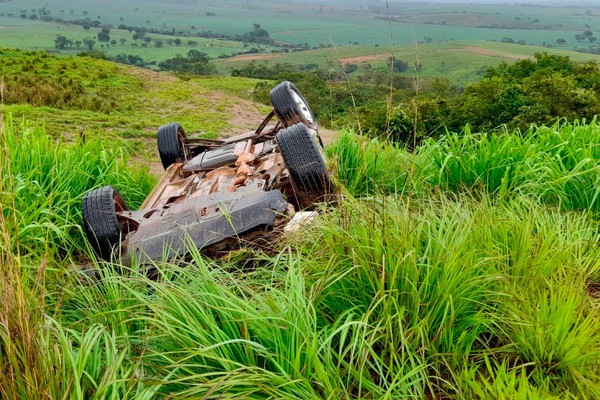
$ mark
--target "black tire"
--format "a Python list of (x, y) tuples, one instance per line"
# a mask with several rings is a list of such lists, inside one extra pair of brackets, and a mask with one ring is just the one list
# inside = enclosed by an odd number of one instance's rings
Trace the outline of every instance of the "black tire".
[(275, 87), (270, 91), (270, 99), (276, 114), (285, 127), (289, 127), (297, 123), (301, 122), (312, 129), (317, 130), (318, 126), (316, 119), (307, 102), (298, 90), (294, 84), (288, 81), (284, 81)]
[(320, 201), (327, 200), (332, 192), (333, 187), (322, 155), (313, 139), (308, 127), (302, 123), (299, 123), (277, 132), (276, 139), (281, 153), (290, 175), (298, 205), (302, 208), (308, 207), (314, 203)]
[(186, 138), (185, 130), (177, 123), (171, 123), (162, 126), (158, 129), (157, 136), (157, 141), (158, 149), (161, 161), (165, 170), (174, 163), (184, 158), (184, 141)]
[(117, 217), (117, 212), (128, 210), (120, 194), (111, 186), (106, 186), (101, 188), (92, 190), (84, 195), (82, 202), (82, 207), (85, 233), (95, 253), (101, 258), (110, 262), (115, 247), (119, 245), (121, 238), (124, 233)]

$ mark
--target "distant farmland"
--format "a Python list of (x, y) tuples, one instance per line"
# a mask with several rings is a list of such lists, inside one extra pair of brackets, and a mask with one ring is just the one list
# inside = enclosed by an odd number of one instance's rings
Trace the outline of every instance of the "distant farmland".
[[(250, 62), (273, 64), (288, 63), (298, 66), (314, 65), (333, 71), (341, 71), (341, 64), (355, 64), (359, 67), (385, 69), (388, 56), (393, 55), (412, 65), (418, 60), (420, 67), (419, 74), (424, 77), (443, 76), (459, 86), (479, 79), (488, 67), (504, 61), (514, 61), (543, 51), (568, 56), (578, 62), (598, 59), (595, 54), (572, 52), (576, 49), (599, 54), (596, 29), (600, 30), (600, 7), (594, 8), (489, 5), (409, 4), (391, 3), (388, 8), (379, 3), (348, 2), (300, 3), (277, 1), (231, 1), (217, 5), (206, 0), (180, 1), (175, 3), (142, 0), (133, 2), (112, 0), (96, 3), (71, 0), (11, 0), (0, 7), (0, 47), (48, 51), (68, 55), (87, 50), (84, 40), (94, 40), (93, 50), (98, 50), (110, 57), (128, 55), (141, 58), (145, 64), (155, 69), (161, 61), (196, 50), (208, 54), (219, 73), (228, 74)], [(226, 39), (258, 28), (265, 29), (278, 46), (285, 43), (304, 44), (313, 50), (287, 53), (281, 47)], [(134, 40), (134, 29), (158, 30), (169, 34), (147, 33), (152, 41)], [(101, 43), (96, 39), (103, 25), (110, 25), (110, 42)], [(72, 40), (71, 46), (62, 49), (55, 49), (57, 34)], [(86, 19), (101, 26), (86, 29), (80, 23)], [(63, 22), (41, 22), (43, 14)], [(208, 32), (216, 33), (219, 38), (204, 38)], [(254, 54), (230, 58), (247, 50)], [(412, 77), (412, 68), (403, 74)]]
[[(218, 5), (207, 0), (198, 0), (184, 4), (163, 3), (144, 0), (133, 2), (110, 0), (86, 4), (73, 0), (56, 0), (50, 3), (44, 0), (14, 0), (2, 5), (2, 15), (13, 14), (16, 18), (0, 21), (5, 30), (28, 21), (34, 9), (45, 7), (51, 11), (51, 16), (66, 19), (88, 18), (116, 26), (121, 23), (132, 26), (172, 29), (188, 31), (191, 36), (200, 31), (211, 31), (224, 34), (240, 34), (252, 29), (253, 24), (257, 23), (270, 32), (275, 40), (297, 43), (307, 43), (312, 46), (329, 43), (342, 45), (351, 43), (389, 45), (390, 43), (405, 44), (426, 40), (437, 42), (453, 40), (513, 40), (535, 45), (550, 45), (573, 49), (579, 47), (586, 47), (594, 43), (587, 40), (577, 40), (576, 35), (588, 30), (595, 34), (595, 30), (600, 29), (600, 8), (480, 5), (393, 4), (389, 9), (377, 2), (369, 7), (356, 4), (317, 2), (298, 3), (258, 1), (254, 2), (232, 1)], [(18, 17), (26, 10), (26, 21)]]
[[(409, 45), (391, 47), (360, 45), (321, 49), (285, 54), (262, 54), (251, 56), (241, 56), (213, 61), (220, 72), (227, 74), (252, 62), (258, 64), (273, 65), (279, 63), (287, 63), (298, 66), (316, 65), (320, 68), (328, 68), (333, 71), (340, 70), (342, 64), (355, 64), (362, 68), (368, 65), (375, 69), (387, 69), (387, 59), (392, 55), (412, 65), (418, 60), (421, 67), (418, 74), (422, 77), (434, 77), (443, 76), (456, 85), (463, 85), (480, 79), (488, 67), (497, 65), (504, 61), (509, 63), (521, 59), (531, 57), (537, 52), (546, 52), (559, 55), (567, 55), (576, 62), (586, 62), (590, 60), (600, 60), (600, 56), (555, 49), (546, 49), (541, 47), (484, 41), (459, 41), (450, 43)], [(402, 74), (410, 78), (415, 74), (412, 67)], [(362, 72), (359, 68), (351, 77)]]

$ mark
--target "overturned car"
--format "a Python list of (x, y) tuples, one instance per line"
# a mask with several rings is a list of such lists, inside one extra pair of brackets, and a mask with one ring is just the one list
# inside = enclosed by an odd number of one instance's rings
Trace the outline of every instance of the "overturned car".
[[(333, 189), (325, 163), (316, 120), (306, 101), (294, 85), (286, 80), (271, 90), (270, 97), (273, 108), (257, 129), (225, 140), (188, 139), (182, 126), (174, 122), (158, 128), (157, 141), (159, 154), (166, 173), (137, 211), (129, 211), (120, 194), (112, 187), (107, 185), (84, 194), (82, 205), (85, 233), (94, 251), (100, 258), (107, 260), (119, 260), (124, 263), (154, 261), (185, 256), (191, 243), (209, 255), (217, 256), (245, 242), (271, 241), (279, 235), (288, 224), (316, 203), (329, 200)], [(270, 123), (273, 117), (277, 117), (276, 123)]]

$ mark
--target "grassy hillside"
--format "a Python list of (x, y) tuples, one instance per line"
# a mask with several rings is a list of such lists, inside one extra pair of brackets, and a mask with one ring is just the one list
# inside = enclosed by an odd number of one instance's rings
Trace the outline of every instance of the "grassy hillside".
[(262, 107), (246, 100), (257, 81), (252, 79), (236, 79), (224, 77), (202, 77), (183, 80), (173, 76), (86, 57), (63, 58), (42, 53), (13, 50), (0, 50), (0, 75), (4, 76), (4, 113), (11, 113), (16, 119), (25, 116), (30, 119), (39, 120), (53, 136), (74, 140), (86, 133), (111, 133), (127, 140), (138, 154), (146, 154), (154, 158), (155, 147), (153, 142), (148, 143), (147, 138), (154, 138), (158, 127), (166, 123), (177, 121), (189, 132), (208, 137), (225, 136), (254, 128), (262, 116)]
[(320, 218), (297, 234), (288, 236), (267, 251), (243, 250), (220, 260), (209, 260), (192, 247), (186, 261), (155, 263), (155, 273), (148, 277), (148, 265), (128, 267), (96, 261), (83, 236), (80, 203), (85, 191), (108, 184), (117, 187), (132, 209), (138, 206), (156, 181), (145, 166), (156, 159), (154, 137), (157, 126), (177, 119), (191, 132), (208, 136), (231, 133), (255, 126), (265, 108), (246, 99), (257, 80), (219, 77), (182, 78), (88, 58), (62, 58), (35, 52), (4, 50), (0, 54), (0, 74), (5, 77), (0, 123), (0, 348), (0, 399), (293, 398), (297, 399), (416, 398), (594, 399), (600, 397), (600, 152), (600, 122), (564, 121), (519, 132), (472, 133), (469, 128), (424, 141), (416, 152), (348, 132), (326, 149), (329, 165), (342, 197), (335, 205), (321, 208)]

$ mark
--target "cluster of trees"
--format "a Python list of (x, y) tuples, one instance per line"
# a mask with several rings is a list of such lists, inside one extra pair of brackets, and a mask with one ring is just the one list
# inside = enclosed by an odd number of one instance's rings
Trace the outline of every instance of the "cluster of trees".
[(179, 55), (173, 58), (163, 61), (158, 64), (159, 69), (165, 71), (170, 71), (176, 73), (183, 74), (206, 75), (212, 74), (216, 72), (215, 67), (211, 64), (209, 64), (210, 59), (207, 54), (193, 49), (188, 52), (186, 57)]
[(575, 38), (577, 42), (581, 42), (586, 40), (590, 42), (591, 43), (593, 43), (597, 41), (597, 36), (596, 38), (591, 30), (585, 30), (581, 34), (577, 34), (576, 33)]
[(597, 63), (574, 64), (569, 57), (537, 53), (533, 59), (525, 59), (512, 64), (503, 63), (497, 67), (489, 68), (483, 79), (462, 89), (453, 87), (443, 79), (434, 80), (416, 97), (397, 92), (391, 108), (383, 101), (357, 107), (356, 113), (363, 129), (373, 135), (384, 134), (400, 142), (417, 142), (422, 138), (444, 132), (445, 128), (458, 131), (467, 123), (476, 131), (489, 131), (504, 125), (511, 129), (525, 131), (533, 124), (548, 124), (559, 118), (575, 119), (592, 118), (600, 113), (600, 69)]

